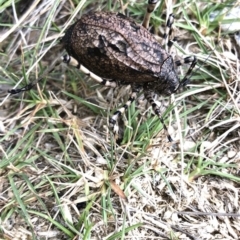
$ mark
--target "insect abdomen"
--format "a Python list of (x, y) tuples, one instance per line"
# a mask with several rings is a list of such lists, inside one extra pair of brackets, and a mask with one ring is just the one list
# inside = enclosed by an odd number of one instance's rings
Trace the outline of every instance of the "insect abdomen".
[(107, 13), (100, 12), (86, 15), (76, 22), (66, 33), (63, 42), (68, 53), (79, 61), (83, 65), (91, 71), (103, 78), (111, 79), (123, 84), (136, 82), (140, 84), (144, 84), (148, 82), (161, 81), (159, 78), (161, 70), (161, 65), (168, 56), (166, 52), (151, 34), (148, 30), (121, 14)]

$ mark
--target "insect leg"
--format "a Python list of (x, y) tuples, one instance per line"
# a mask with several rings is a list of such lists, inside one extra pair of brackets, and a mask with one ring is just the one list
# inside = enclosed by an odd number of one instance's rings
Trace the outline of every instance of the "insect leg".
[(168, 47), (168, 51), (169, 53), (171, 46), (172, 48), (173, 43), (175, 40), (176, 39), (171, 40), (172, 30), (172, 26), (174, 22), (174, 14), (170, 14), (167, 21), (164, 36), (163, 34), (163, 38), (162, 45), (166, 47), (167, 45)]
[(169, 141), (170, 142), (174, 141), (173, 140), (168, 132), (168, 130), (161, 115), (161, 113), (160, 109), (153, 98), (153, 92), (149, 92), (145, 93), (145, 96), (148, 101), (151, 105), (154, 112), (158, 117), (163, 126), (164, 129), (167, 133), (167, 137)]
[(148, 0), (147, 10), (146, 11), (142, 25), (144, 27), (147, 29), (148, 29), (150, 20), (151, 13), (155, 10), (158, 0)]
[(115, 112), (109, 120), (109, 122), (113, 130), (113, 132), (116, 136), (118, 133), (118, 128), (117, 123), (118, 117), (124, 113), (136, 98), (139, 91), (139, 88), (136, 88), (132, 87), (132, 91), (131, 95), (128, 100), (123, 106), (124, 107), (122, 107)]
[(191, 64), (187, 72), (184, 77), (181, 81), (179, 85), (179, 86), (176, 91), (181, 87), (186, 86), (188, 84), (192, 71), (195, 66), (197, 62), (197, 60), (196, 56), (190, 56), (183, 59), (184, 60), (179, 60), (174, 63), (178, 66), (189, 63), (191, 63)]
[(81, 64), (74, 58), (69, 55), (66, 55), (62, 57), (63, 62), (64, 62), (70, 65), (75, 67), (80, 70), (80, 71), (84, 73), (97, 82), (105, 86), (115, 88), (117, 85), (118, 84), (114, 81), (109, 81), (98, 76), (92, 72), (90, 71)]

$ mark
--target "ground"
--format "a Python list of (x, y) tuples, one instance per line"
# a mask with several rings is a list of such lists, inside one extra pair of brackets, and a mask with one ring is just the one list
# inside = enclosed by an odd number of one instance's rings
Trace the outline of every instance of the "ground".
[[(127, 100), (130, 89), (127, 85), (113, 90), (99, 85), (77, 70), (60, 62), (62, 55), (67, 54), (58, 42), (68, 27), (77, 19), (91, 11), (109, 11), (126, 13), (140, 24), (144, 16), (146, 1), (55, 1), (51, 0), (21, 1), (8, 1), (0, 6), (0, 54), (1, 64), (0, 97), (0, 239), (180, 239), (239, 239), (240, 233), (239, 186), (240, 144), (240, 102), (239, 45), (235, 31), (240, 29), (231, 29), (240, 20), (235, 17), (225, 18), (231, 14), (231, 10), (239, 8), (234, 1), (204, 1), (196, 2), (185, 0), (161, 2), (152, 17), (150, 31), (161, 41), (167, 16), (172, 12), (175, 14), (174, 34), (179, 39), (171, 51), (175, 59), (194, 54), (199, 60), (188, 85), (170, 97), (160, 96), (156, 99), (161, 107), (163, 117), (173, 141), (169, 142), (161, 123), (141, 94), (122, 118), (120, 129), (123, 135), (121, 142), (116, 141), (108, 125), (108, 120), (115, 110)], [(29, 91), (10, 96), (7, 91), (13, 88), (22, 87), (40, 77), (44, 78)], [(182, 79), (188, 66), (179, 69), (179, 75)], [(60, 63), (54, 68), (50, 69), (56, 62)]]

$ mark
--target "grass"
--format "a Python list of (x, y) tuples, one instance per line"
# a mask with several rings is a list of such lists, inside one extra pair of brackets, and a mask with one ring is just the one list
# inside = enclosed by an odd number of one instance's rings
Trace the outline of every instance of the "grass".
[[(108, 120), (112, 113), (128, 99), (126, 85), (113, 91), (99, 85), (75, 69), (59, 64), (51, 72), (48, 68), (66, 52), (58, 46), (59, 40), (69, 26), (83, 14), (93, 10), (100, 11), (119, 11), (127, 13), (140, 23), (143, 18), (145, 1), (76, 1), (36, 1), (30, 6), (27, 1), (5, 1), (0, 7), (0, 25), (2, 33), (0, 37), (0, 53), (1, 63), (0, 92), (1, 96), (0, 119), (0, 239), (105, 239), (197, 239), (237, 239), (239, 235), (239, 161), (240, 143), (239, 112), (239, 56), (237, 57), (239, 46), (234, 43), (227, 30), (219, 28), (220, 21), (227, 23), (239, 22), (239, 19), (226, 20), (223, 14), (218, 14), (217, 18), (210, 22), (213, 11), (221, 11), (227, 7), (234, 7), (235, 1), (226, 0), (223, 4), (212, 1), (195, 2), (184, 0), (175, 1), (174, 5), (161, 2), (153, 15), (151, 23), (157, 36), (161, 36), (166, 16), (173, 11), (176, 17), (174, 32), (179, 40), (172, 52), (177, 59), (184, 56), (195, 54), (199, 60), (188, 86), (169, 98), (162, 96), (157, 99), (161, 107), (163, 118), (174, 141), (170, 144), (162, 125), (140, 93), (138, 100), (132, 104), (120, 122), (120, 130), (123, 136), (121, 144), (117, 144), (108, 126)], [(9, 96), (7, 90), (24, 86), (43, 76), (42, 80), (28, 92)], [(179, 71), (179, 76), (183, 77), (187, 67), (182, 67)]]

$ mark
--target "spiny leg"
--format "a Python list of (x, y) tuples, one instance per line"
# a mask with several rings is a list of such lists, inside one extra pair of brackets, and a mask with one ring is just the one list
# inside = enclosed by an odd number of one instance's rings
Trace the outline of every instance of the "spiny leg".
[(169, 136), (168, 130), (161, 115), (160, 109), (157, 105), (154, 99), (153, 98), (153, 92), (149, 92), (145, 93), (145, 96), (148, 101), (151, 105), (154, 112), (158, 117), (163, 126), (164, 129), (167, 133), (167, 137), (169, 141), (170, 142), (174, 141), (173, 140), (170, 135)]
[(150, 20), (151, 13), (155, 10), (158, 0), (148, 0), (147, 11), (146, 11), (142, 25), (144, 27), (147, 29), (148, 29)]
[(176, 88), (176, 92), (180, 87), (183, 87), (187, 85), (189, 81), (193, 68), (196, 66), (197, 60), (196, 56), (188, 56), (190, 57), (186, 57), (182, 60), (179, 60), (174, 63), (178, 66), (189, 63), (191, 63), (191, 64), (187, 72), (184, 77), (181, 81), (177, 89)]
[(162, 45), (166, 47), (167, 45), (168, 47), (168, 51), (169, 53), (172, 46), (174, 41), (176, 41), (176, 39), (171, 40), (172, 32), (172, 26), (174, 22), (174, 14), (170, 14), (167, 21), (164, 36), (163, 34), (163, 38)]
[(114, 135), (117, 135), (118, 133), (118, 128), (117, 123), (119, 116), (121, 116), (128, 108), (136, 98), (139, 91), (139, 88), (135, 87), (132, 87), (132, 91), (131, 95), (128, 100), (123, 106), (124, 107), (122, 107), (115, 112), (109, 120), (109, 122), (113, 130)]
[(84, 73), (97, 82), (105, 86), (115, 88), (117, 85), (118, 84), (114, 81), (109, 81), (98, 76), (92, 72), (90, 71), (82, 65), (74, 58), (69, 55), (66, 55), (62, 57), (63, 62), (64, 62), (70, 65), (75, 67), (80, 70), (80, 71)]

